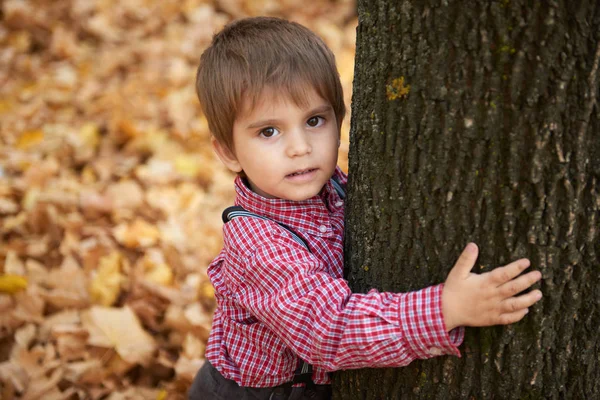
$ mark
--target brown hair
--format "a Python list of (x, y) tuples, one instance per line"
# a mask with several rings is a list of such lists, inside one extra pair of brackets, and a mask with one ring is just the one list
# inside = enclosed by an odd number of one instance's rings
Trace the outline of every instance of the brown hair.
[(233, 152), (233, 125), (237, 112), (241, 109), (243, 96), (248, 96), (254, 105), (263, 90), (269, 86), (290, 96), (297, 105), (304, 106), (306, 101), (307, 89), (313, 89), (333, 107), (339, 129), (346, 112), (342, 89), (333, 53), (318, 36), (302, 25), (281, 19), (268, 17), (256, 17), (238, 20), (228, 25), (213, 37), (212, 43), (202, 54), (196, 77), (196, 90), (203, 111), (208, 121), (209, 128), (217, 141)]

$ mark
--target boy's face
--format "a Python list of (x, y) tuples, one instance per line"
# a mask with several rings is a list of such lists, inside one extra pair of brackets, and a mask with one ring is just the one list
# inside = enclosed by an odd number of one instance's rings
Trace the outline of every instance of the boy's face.
[(232, 154), (213, 140), (217, 154), (229, 169), (235, 172), (244, 171), (248, 179), (251, 189), (258, 194), (268, 198), (279, 198), (298, 201), (315, 196), (332, 176), (336, 168), (339, 142), (339, 131), (333, 107), (312, 88), (308, 94), (306, 107), (298, 106), (292, 99), (267, 87), (263, 92), (252, 109), (249, 100), (242, 104), (242, 108), (233, 125), (233, 140), (236, 154)]

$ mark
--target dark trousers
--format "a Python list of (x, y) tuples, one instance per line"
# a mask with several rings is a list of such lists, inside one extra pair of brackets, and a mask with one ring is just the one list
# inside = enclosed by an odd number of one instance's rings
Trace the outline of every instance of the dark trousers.
[(220, 374), (207, 360), (196, 375), (188, 393), (188, 400), (302, 400), (306, 399), (321, 400), (331, 400), (331, 385), (315, 385), (311, 388), (299, 387), (291, 387), (291, 384), (286, 384), (271, 388), (262, 388), (240, 387), (235, 381), (227, 379)]

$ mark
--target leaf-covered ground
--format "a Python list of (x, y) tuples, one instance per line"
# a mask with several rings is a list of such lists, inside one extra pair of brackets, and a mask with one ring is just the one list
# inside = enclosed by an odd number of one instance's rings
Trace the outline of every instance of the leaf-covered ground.
[[(215, 31), (232, 19), (250, 15), (276, 15), (301, 22), (321, 35), (336, 54), (348, 105), (352, 81), (356, 19), (354, 2), (345, 0), (219, 0), (0, 0), (0, 399), (181, 399), (202, 361), (215, 302), (205, 268), (221, 247), (221, 210), (233, 201), (232, 176), (221, 167), (209, 147), (209, 133), (194, 93), (195, 68), (200, 55)], [(348, 121), (344, 123), (339, 165), (347, 166)]]

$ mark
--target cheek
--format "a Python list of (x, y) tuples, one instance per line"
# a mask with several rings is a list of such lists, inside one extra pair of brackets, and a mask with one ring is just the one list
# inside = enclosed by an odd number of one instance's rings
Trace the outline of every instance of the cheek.
[(329, 136), (326, 143), (324, 143), (326, 149), (331, 152), (336, 152), (336, 154), (338, 150), (340, 145), (340, 141), (339, 137), (336, 131), (335, 135), (329, 135)]

